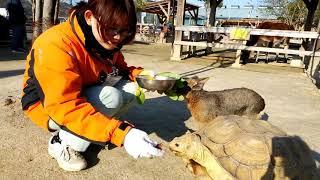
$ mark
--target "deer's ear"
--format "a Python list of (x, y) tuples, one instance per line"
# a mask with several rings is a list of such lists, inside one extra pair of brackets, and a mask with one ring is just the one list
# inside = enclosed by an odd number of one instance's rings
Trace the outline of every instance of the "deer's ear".
[(195, 85), (192, 89), (195, 90), (202, 90), (205, 83), (208, 81), (209, 77), (205, 77), (207, 78), (199, 78), (197, 81), (196, 87)]
[(198, 80), (200, 78), (198, 76), (194, 76), (190, 78), (193, 79)]
[(193, 88), (193, 87), (197, 85), (197, 80), (196, 80), (192, 78), (188, 78), (190, 79), (186, 79), (186, 81), (188, 85), (192, 90)]
[(198, 83), (202, 83), (205, 84), (209, 79), (209, 77), (204, 77), (206, 78), (200, 78), (198, 79)]

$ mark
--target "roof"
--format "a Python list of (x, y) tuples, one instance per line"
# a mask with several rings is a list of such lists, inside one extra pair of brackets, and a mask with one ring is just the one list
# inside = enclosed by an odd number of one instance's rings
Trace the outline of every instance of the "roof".
[[(145, 8), (141, 11), (154, 14), (164, 14), (160, 6), (162, 6), (165, 11), (168, 12), (168, 6), (170, 2), (170, 9), (172, 8), (173, 0), (160, 0), (162, 1), (151, 2), (147, 2)], [(194, 10), (199, 8), (199, 6), (187, 3), (185, 5), (185, 11), (189, 11)], [(175, 6), (177, 5), (177, 0), (175, 0)], [(176, 6), (175, 9), (174, 13), (176, 13), (177, 9)]]

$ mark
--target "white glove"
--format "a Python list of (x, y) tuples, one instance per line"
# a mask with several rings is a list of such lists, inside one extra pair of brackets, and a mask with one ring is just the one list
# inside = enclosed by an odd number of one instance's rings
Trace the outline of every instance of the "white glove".
[(125, 137), (124, 142), (124, 147), (128, 154), (135, 158), (141, 157), (145, 157), (150, 158), (156, 156), (163, 156), (164, 152), (164, 151), (155, 147), (158, 143), (151, 141), (146, 132), (140, 130), (135, 128), (132, 128), (127, 134)]

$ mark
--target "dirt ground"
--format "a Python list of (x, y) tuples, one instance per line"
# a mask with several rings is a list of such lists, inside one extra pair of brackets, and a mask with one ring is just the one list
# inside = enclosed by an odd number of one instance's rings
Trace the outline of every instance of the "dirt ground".
[[(0, 150), (0, 179), (109, 179), (120, 180), (124, 179), (135, 180), (162, 179), (160, 180), (194, 179), (193, 175), (186, 169), (182, 160), (174, 155), (168, 150), (167, 145), (174, 137), (183, 135), (189, 129), (196, 129), (184, 102), (176, 102), (156, 93), (147, 92), (145, 105), (132, 108), (122, 119), (134, 123), (137, 127), (146, 131), (156, 141), (162, 143), (166, 153), (164, 157), (151, 159), (134, 159), (128, 156), (123, 148), (111, 148), (101, 149), (96, 146), (91, 146), (87, 154), (89, 168), (80, 172), (65, 172), (59, 168), (55, 160), (51, 159), (47, 152), (47, 142), (50, 135), (36, 126), (22, 114), (20, 101), (21, 95), (22, 76), (25, 64), (24, 55), (15, 55), (8, 53), (6, 48), (0, 48), (0, 139), (1, 143)], [(159, 72), (166, 71), (181, 73), (185, 75), (197, 75), (201, 77), (211, 77), (204, 88), (208, 90), (218, 90), (239, 87), (247, 87), (255, 90), (265, 98), (266, 104), (264, 119), (281, 128), (289, 134), (299, 136), (306, 141), (312, 150), (316, 161), (320, 162), (320, 95), (319, 91), (303, 73), (284, 71), (260, 72), (235, 69), (230, 68), (228, 61), (214, 61), (209, 57), (193, 58), (180, 62), (169, 61), (171, 44), (157, 45), (136, 44), (126, 47), (123, 51), (129, 65), (142, 66), (147, 69), (153, 69)], [(6, 98), (11, 98), (14, 102), (6, 106)]]

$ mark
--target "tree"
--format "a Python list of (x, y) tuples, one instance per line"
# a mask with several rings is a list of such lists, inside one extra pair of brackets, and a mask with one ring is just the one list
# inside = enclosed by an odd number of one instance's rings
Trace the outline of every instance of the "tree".
[(268, 4), (268, 8), (261, 12), (276, 16), (280, 20), (286, 23), (286, 24), (293, 25), (296, 29), (300, 29), (301, 26), (302, 28), (307, 14), (307, 10), (302, 0), (298, 0), (290, 1), (290, 2), (287, 0), (283, 1), (275, 0), (270, 0), (272, 1), (268, 1), (267, 6)]
[(44, 0), (43, 5), (43, 19), (42, 31), (44, 31), (48, 29), (55, 24), (57, 24), (58, 13), (59, 7), (59, 0)]
[[(306, 31), (310, 31), (313, 25), (314, 16), (315, 16), (319, 1), (320, 0), (269, 0), (265, 0), (265, 3), (270, 7), (274, 7), (272, 8), (268, 8), (266, 12), (266, 13), (274, 15), (288, 24), (293, 25), (297, 28), (296, 29), (304, 24), (304, 30)], [(277, 7), (279, 8), (274, 8)]]
[(144, 0), (135, 0), (135, 5), (137, 16), (138, 23), (139, 22), (141, 22), (141, 13), (146, 6), (146, 1)]
[(216, 15), (216, 11), (217, 7), (221, 7), (222, 5), (222, 1), (224, 0), (201, 0), (199, 1), (204, 1), (206, 6), (209, 7), (210, 7), (209, 23), (210, 26), (214, 26), (215, 25)]
[[(216, 15), (216, 11), (217, 7), (221, 4), (220, 8), (222, 5), (222, 0), (201, 0), (199, 1), (204, 1), (206, 6), (210, 7), (209, 24), (209, 26), (215, 26)], [(212, 33), (207, 33), (207, 43), (212, 43), (214, 39), (214, 34)], [(207, 46), (206, 51), (207, 54), (212, 53), (212, 48)]]
[(33, 41), (43, 32), (52, 26), (58, 23), (58, 16), (60, 0), (32, 0), (32, 6), (33, 22), (34, 26), (33, 31)]
[(32, 12), (33, 18), (32, 16), (33, 22), (33, 34), (32, 41), (33, 41), (41, 34), (42, 30), (42, 12), (42, 0), (32, 0)]
[(304, 30), (306, 31), (310, 31), (312, 27), (314, 16), (318, 6), (319, 2), (319, 0), (303, 0), (304, 4), (305, 2), (306, 7), (308, 10), (308, 12), (305, 24)]
[(141, 11), (145, 8), (146, 4), (146, 1), (144, 0), (136, 0), (135, 2), (136, 12), (143, 12)]

